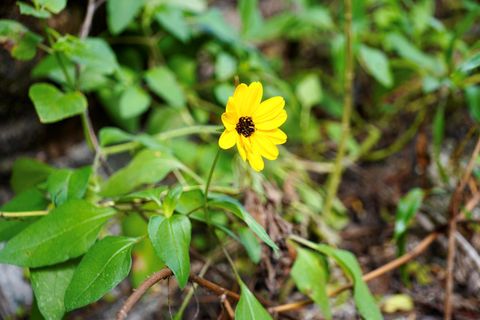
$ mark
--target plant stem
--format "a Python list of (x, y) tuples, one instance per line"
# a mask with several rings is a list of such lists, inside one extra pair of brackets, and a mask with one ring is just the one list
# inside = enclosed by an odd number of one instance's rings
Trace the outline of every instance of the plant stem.
[(22, 218), (26, 217), (43, 216), (48, 214), (50, 212), (46, 210), (42, 210), (40, 211), (35, 211), (15, 212), (4, 212), (0, 211), (0, 217), (9, 218)]
[(204, 194), (204, 207), (203, 205), (206, 220), (209, 227), (210, 229), (211, 225), (210, 216), (208, 209), (208, 195), (211, 182), (214, 171), (220, 155), (220, 148), (218, 148), (209, 173), (205, 187)]
[(344, 32), (346, 39), (345, 70), (344, 83), (344, 98), (342, 118), (341, 124), (342, 132), (335, 161), (334, 171), (329, 176), (327, 187), (327, 192), (325, 204), (323, 211), (325, 216), (329, 216), (341, 179), (343, 168), (343, 159), (345, 154), (346, 144), (350, 135), (350, 121), (352, 110), (352, 98), (353, 94), (352, 89), (352, 84), (354, 76), (353, 63), (353, 54), (352, 45), (353, 41), (352, 32), (352, 0), (345, 0), (345, 21)]
[[(199, 125), (197, 126), (192, 126), (181, 128), (159, 133), (153, 137), (158, 141), (163, 141), (172, 138), (180, 137), (189, 135), (193, 134), (204, 133), (218, 133), (218, 131), (221, 127), (220, 126), (206, 125)], [(103, 148), (103, 154), (107, 155), (125, 152), (128, 151), (133, 150), (141, 146), (141, 143), (137, 141), (131, 141), (124, 143), (115, 145)]]

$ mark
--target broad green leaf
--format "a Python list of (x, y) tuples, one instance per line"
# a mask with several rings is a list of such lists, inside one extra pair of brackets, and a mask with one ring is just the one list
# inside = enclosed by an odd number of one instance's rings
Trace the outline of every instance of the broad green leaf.
[[(74, 45), (71, 51), (67, 53), (71, 58), (74, 61), (85, 67), (85, 72), (90, 72), (106, 74), (112, 74), (118, 67), (118, 63), (115, 55), (109, 44), (104, 39), (91, 37), (78, 42), (80, 43)], [(131, 2), (137, 2), (136, 0)]]
[(196, 13), (204, 11), (207, 7), (207, 1), (205, 0), (163, 0), (164, 3), (181, 9), (186, 11), (190, 11)]
[(388, 58), (382, 51), (369, 47), (365, 45), (361, 45), (359, 50), (360, 58), (364, 65), (368, 73), (374, 77), (379, 82), (386, 87), (391, 87), (393, 83), (393, 80)]
[(262, 17), (260, 12), (260, 8), (257, 0), (240, 0), (238, 3), (238, 11), (239, 11), (242, 23), (242, 35), (247, 37), (252, 34), (256, 33), (260, 27), (262, 23)]
[(209, 207), (224, 209), (229, 211), (246, 223), (251, 230), (263, 241), (273, 249), (278, 250), (277, 246), (262, 227), (246, 210), (237, 200), (232, 198), (228, 196), (220, 196), (216, 197), (208, 202)]
[(138, 239), (118, 236), (108, 236), (95, 244), (85, 255), (76, 269), (74, 274), (65, 294), (65, 306), (66, 310), (73, 310), (97, 301), (113, 288), (119, 284), (130, 272), (132, 262), (131, 253), (132, 248)]
[(272, 318), (270, 315), (255, 297), (245, 284), (242, 282), (240, 282), (241, 294), (240, 299), (235, 310), (235, 320), (271, 320)]
[(171, 216), (173, 213), (180, 198), (182, 194), (183, 190), (182, 186), (178, 185), (169, 190), (163, 201), (163, 209), (164, 213), (167, 218)]
[(400, 199), (398, 204), (397, 209), (395, 220), (395, 224), (394, 237), (397, 242), (399, 249), (399, 255), (403, 254), (405, 250), (405, 236), (407, 228), (410, 223), (412, 219), (418, 211), (421, 205), (423, 200), (424, 194), (423, 190), (416, 188), (409, 191), (405, 196)]
[[(31, 188), (19, 193), (12, 199), (1, 207), (0, 211), (11, 212), (32, 211), (43, 210), (47, 207), (48, 203), (43, 193), (41, 193), (37, 188)], [(36, 217), (20, 219), (22, 220), (6, 219), (0, 218), (0, 242), (8, 240), (20, 232), (37, 219)]]
[(259, 263), (261, 259), (262, 251), (261, 244), (250, 229), (246, 227), (241, 227), (238, 231), (240, 241), (246, 250), (249, 257), (254, 263)]
[(145, 75), (145, 79), (149, 88), (159, 96), (165, 100), (168, 104), (174, 107), (183, 107), (186, 101), (185, 99), (185, 95), (182, 88), (176, 79), (174, 73), (164, 66), (160, 66), (149, 70)]
[(34, 0), (37, 4), (44, 7), (50, 11), (56, 14), (63, 10), (65, 7), (67, 3), (67, 0)]
[(413, 24), (414, 30), (419, 34), (421, 34), (427, 29), (431, 22), (431, 20), (435, 10), (435, 5), (433, 0), (424, 0), (422, 1), (417, 1), (414, 5), (411, 11), (411, 20)]
[(318, 306), (322, 312), (323, 316), (327, 319), (332, 319), (332, 317), (326, 288), (328, 280), (328, 267), (325, 258), (312, 251), (300, 248), (297, 248), (297, 257), (291, 271), (292, 277), (300, 291), (310, 297)]
[(92, 170), (90, 166), (89, 166), (75, 170), (63, 169), (55, 170), (49, 177), (47, 181), (47, 190), (54, 204), (58, 206), (71, 199), (80, 199), (84, 197), (87, 189), (89, 180)]
[(23, 158), (23, 157), (16, 160), (13, 165), (11, 178), (10, 183), (14, 192), (18, 194), (19, 193), (27, 190), (45, 181), (54, 169), (48, 165), (42, 162), (29, 158)]
[(21, 24), (13, 20), (4, 20), (0, 19), (0, 44), (4, 44), (4, 47), (8, 49), (13, 57), (20, 60), (30, 60), (35, 56), (37, 45), (42, 41), (42, 37), (30, 31)]
[(475, 121), (480, 122), (480, 86), (469, 86), (465, 88), (465, 95), (467, 104), (470, 114)]
[(43, 268), (31, 269), (30, 271), (32, 288), (36, 298), (39, 310), (46, 320), (62, 320), (65, 313), (64, 299), (66, 290), (70, 282), (75, 270), (76, 264), (70, 261), (65, 263)]
[(19, 7), (20, 13), (23, 15), (28, 15), (33, 16), (37, 18), (44, 19), (51, 17), (51, 14), (44, 8), (38, 8), (38, 9), (24, 2), (18, 1), (17, 4)]
[(335, 249), (326, 245), (311, 243), (310, 247), (314, 248), (321, 253), (333, 258), (336, 262), (353, 281), (354, 289), (353, 287), (354, 298), (358, 311), (364, 319), (373, 320), (379, 320), (383, 319), (382, 315), (368, 287), (362, 279), (362, 271), (354, 255), (346, 250)]
[(152, 184), (161, 181), (169, 173), (175, 169), (181, 168), (181, 163), (172, 157), (167, 155), (163, 152), (151, 150), (143, 150), (137, 154), (131, 162), (125, 167), (119, 170), (106, 181), (102, 186), (100, 194), (106, 197), (110, 197), (123, 195), (145, 184)]
[(204, 202), (204, 199), (202, 191), (198, 190), (190, 190), (192, 191), (187, 191), (182, 193), (176, 206), (176, 211), (180, 213), (185, 214), (189, 213), (193, 210), (197, 208), (202, 207)]
[(29, 92), (29, 96), (35, 107), (37, 113), (42, 123), (52, 123), (83, 113), (87, 107), (87, 101), (84, 95), (80, 91), (64, 93), (51, 84), (43, 83), (38, 83), (31, 86)]
[(0, 253), (0, 263), (4, 263), (13, 264), (26, 267), (40, 267), (47, 266), (62, 262), (79, 256), (86, 252), (94, 242), (102, 225), (116, 213), (112, 208), (98, 208), (89, 203), (82, 200), (71, 200), (60, 206), (54, 209), (46, 216), (33, 223), (9, 241)]
[(318, 76), (312, 73), (304, 77), (298, 84), (296, 88), (296, 94), (299, 100), (303, 107), (309, 109), (316, 104), (320, 103), (322, 99), (322, 87)]
[(233, 92), (234, 92), (235, 88), (232, 84), (228, 83), (222, 83), (222, 84), (215, 86), (214, 91), (215, 97), (220, 104), (222, 105), (226, 105), (229, 97), (232, 96)]
[(211, 34), (216, 37), (220, 40), (226, 42), (233, 42), (238, 41), (238, 36), (235, 30), (231, 26), (230, 24), (226, 22), (222, 14), (218, 9), (214, 8), (209, 10), (202, 14), (197, 17), (197, 24), (199, 28), (203, 31)]
[(190, 271), (190, 262), (189, 251), (191, 236), (191, 223), (188, 217), (180, 214), (176, 214), (168, 218), (161, 216), (151, 217), (148, 228), (148, 233), (158, 257), (171, 269), (178, 281), (180, 288), (184, 288), (188, 282)]
[(155, 17), (156, 21), (164, 28), (174, 36), (178, 39), (183, 42), (187, 42), (190, 38), (191, 35), (190, 28), (188, 25), (183, 13), (180, 9), (172, 7), (163, 7), (156, 11)]
[(124, 142), (133, 140), (134, 137), (135, 136), (118, 128), (112, 127), (105, 127), (100, 130), (99, 135), (100, 144), (101, 146), (105, 146)]
[(235, 75), (237, 68), (237, 63), (235, 59), (235, 58), (228, 54), (227, 53), (221, 52), (217, 57), (215, 65), (215, 74), (218, 80), (225, 80), (229, 79)]
[(144, 0), (107, 0), (107, 24), (109, 29), (111, 33), (115, 35), (120, 33), (130, 24), (137, 15), (144, 4)]
[(119, 111), (121, 118), (130, 118), (138, 116), (142, 114), (147, 110), (149, 106), (151, 101), (150, 97), (146, 91), (139, 86), (131, 86), (125, 90), (122, 94), (120, 100)]

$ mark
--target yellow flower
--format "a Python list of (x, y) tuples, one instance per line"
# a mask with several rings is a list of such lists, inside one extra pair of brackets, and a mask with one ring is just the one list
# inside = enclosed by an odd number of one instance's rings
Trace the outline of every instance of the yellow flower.
[(223, 149), (228, 149), (232, 147), (236, 144), (239, 154), (244, 161), (248, 160), (249, 163), (254, 170), (261, 171), (264, 167), (263, 157), (269, 160), (275, 160), (278, 156), (279, 151), (276, 145), (282, 144), (286, 142), (287, 138), (286, 134), (278, 128), (287, 120), (287, 114), (284, 108), (285, 102), (283, 98), (279, 96), (273, 97), (262, 102), (263, 89), (260, 82), (253, 82), (248, 86), (243, 83), (237, 86), (233, 95), (228, 99), (226, 110), (222, 115), (222, 121), (226, 129), (219, 138), (219, 146)]

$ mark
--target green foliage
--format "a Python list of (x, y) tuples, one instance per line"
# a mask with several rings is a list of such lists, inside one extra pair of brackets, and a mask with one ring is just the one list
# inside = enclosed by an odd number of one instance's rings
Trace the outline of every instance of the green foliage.
[(326, 289), (328, 277), (328, 266), (325, 258), (309, 250), (297, 248), (297, 257), (291, 271), (292, 277), (300, 291), (310, 297), (318, 305), (326, 319), (332, 319), (332, 316), (328, 300)]
[(125, 167), (119, 170), (113, 175), (102, 185), (101, 194), (106, 197), (118, 196), (123, 195), (145, 184), (152, 184), (160, 181), (170, 172), (181, 167), (181, 164), (176, 159), (159, 151), (149, 150), (145, 150), (137, 154), (133, 160)]
[(38, 307), (41, 313), (46, 320), (62, 320), (65, 313), (64, 299), (66, 290), (69, 285), (76, 268), (76, 263), (70, 261), (65, 263), (52, 266), (34, 269), (30, 269), (31, 280), (33, 291), (37, 300)]
[(30, 60), (35, 56), (36, 52), (36, 48), (38, 44), (42, 41), (42, 37), (30, 31), (25, 27), (21, 24), (17, 22), (12, 20), (8, 20), (0, 19), (0, 44), (2, 44), (7, 48), (9, 48), (10, 54), (15, 58), (21, 60)]
[(109, 291), (122, 281), (130, 272), (132, 262), (131, 255), (132, 246), (136, 243), (137, 239), (124, 237), (109, 236), (96, 243), (84, 256), (75, 270), (70, 283), (65, 293), (65, 306), (66, 310), (71, 310), (76, 309), (94, 302), (100, 299), (103, 295)]
[(240, 284), (241, 294), (240, 299), (235, 310), (235, 319), (242, 320), (268, 320), (273, 318), (269, 314), (263, 307), (244, 283), (240, 280)]
[(180, 288), (185, 288), (190, 274), (190, 262), (189, 249), (191, 238), (191, 221), (184, 215), (177, 214), (167, 218), (160, 216), (151, 217), (148, 228), (148, 232), (156, 253), (161, 260), (172, 270), (178, 281)]
[(416, 188), (411, 190), (403, 197), (399, 200), (395, 220), (395, 224), (394, 237), (397, 243), (398, 249), (398, 254), (401, 255), (405, 253), (405, 249), (406, 241), (405, 237), (408, 226), (420, 208), (424, 197), (424, 193), (420, 188)]
[(86, 192), (90, 176), (92, 171), (90, 166), (75, 170), (62, 169), (64, 170), (55, 170), (48, 178), (47, 183), (47, 190), (54, 204), (58, 206), (71, 199), (82, 199)]
[(185, 104), (185, 96), (182, 89), (176, 79), (174, 74), (166, 67), (158, 67), (149, 70), (145, 75), (145, 79), (150, 89), (154, 92), (160, 97), (164, 99), (168, 104), (174, 107), (183, 107)]
[(78, 91), (68, 93), (64, 93), (51, 84), (43, 83), (39, 83), (32, 85), (29, 91), (29, 97), (33, 102), (41, 123), (52, 123), (83, 113), (87, 107), (87, 101), (84, 95)]
[(145, 2), (142, 0), (135, 1), (123, 0), (107, 0), (107, 21), (109, 30), (113, 34), (117, 34), (123, 31), (132, 21), (139, 12)]
[(33, 159), (27, 158), (19, 158), (14, 162), (12, 170), (12, 174), (10, 182), (11, 186), (15, 193), (20, 193), (33, 187), (45, 181), (50, 174), (53, 170), (53, 168), (43, 163)]
[(114, 215), (115, 211), (109, 208), (98, 208), (83, 200), (71, 200), (53, 210), (46, 216), (30, 225), (10, 240), (7, 244), (0, 252), (0, 262), (18, 265), (28, 267), (40, 267), (47, 266), (66, 261), (84, 254), (90, 247), (94, 243), (100, 229), (106, 221)]
[(391, 87), (393, 84), (393, 79), (392, 74), (390, 68), (389, 61), (386, 55), (382, 51), (368, 47), (369, 46), (361, 45), (359, 52), (361, 61), (363, 62), (365, 66), (367, 71), (377, 80), (386, 87)]

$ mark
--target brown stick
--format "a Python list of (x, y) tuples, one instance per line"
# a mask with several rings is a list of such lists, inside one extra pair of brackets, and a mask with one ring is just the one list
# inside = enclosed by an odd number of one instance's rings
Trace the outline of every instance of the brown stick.
[[(386, 264), (368, 273), (363, 276), (363, 280), (366, 282), (370, 281), (382, 275), (395, 269), (422, 254), (432, 243), (438, 237), (440, 233), (436, 231), (434, 231), (424, 238), (413, 250)], [(275, 307), (269, 308), (269, 311), (273, 313), (278, 313), (296, 310), (313, 303), (312, 299), (300, 301), (281, 305)], [(328, 294), (329, 297), (333, 297), (346, 290), (352, 288), (352, 284), (348, 284), (343, 286), (336, 289)]]
[(235, 316), (234, 313), (233, 309), (226, 295), (222, 295), (220, 298), (223, 305), (230, 319), (234, 319)]
[(210, 281), (200, 277), (194, 274), (190, 274), (190, 280), (207, 289), (220, 296), (225, 295), (234, 299), (238, 301), (241, 297), (236, 293), (220, 286)]
[(446, 277), (444, 311), (444, 320), (452, 320), (452, 313), (453, 309), (452, 304), (452, 298), (454, 283), (453, 271), (456, 252), (456, 246), (455, 235), (457, 231), (457, 221), (462, 194), (467, 184), (473, 170), (477, 158), (480, 152), (480, 137), (479, 137), (476, 144), (464, 173), (451, 198), (449, 208), (450, 216), (448, 224), (448, 247)]
[(122, 320), (126, 318), (128, 313), (133, 307), (148, 290), (154, 285), (161, 280), (165, 279), (173, 275), (173, 272), (169, 268), (165, 268), (155, 273), (147, 279), (139, 286), (137, 290), (132, 293), (123, 305), (117, 315), (116, 320)]

